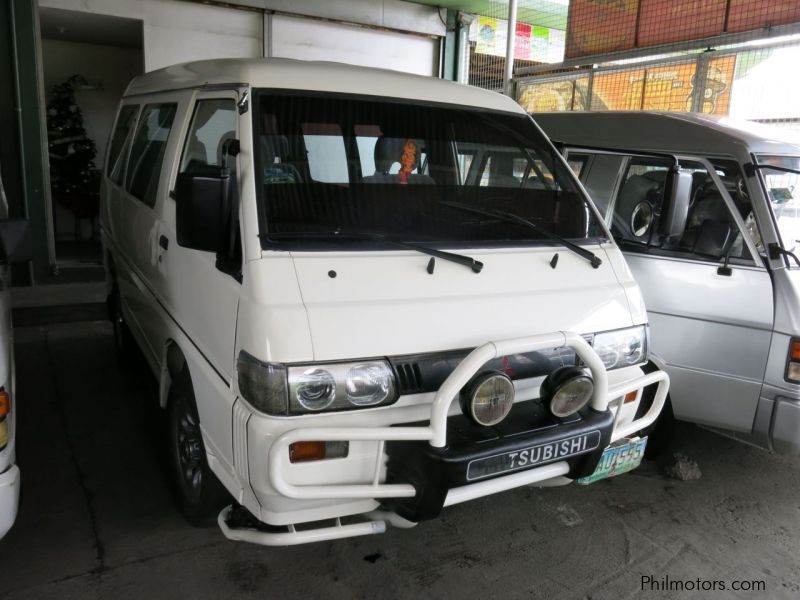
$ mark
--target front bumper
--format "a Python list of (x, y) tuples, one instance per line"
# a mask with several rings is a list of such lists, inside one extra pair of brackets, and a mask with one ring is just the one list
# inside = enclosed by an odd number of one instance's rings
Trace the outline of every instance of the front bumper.
[(0, 475), (0, 539), (2, 539), (15, 522), (18, 510), (20, 482), (20, 469), (15, 465), (13, 465)]
[[(574, 479), (592, 474), (611, 438), (615, 417), (610, 410), (599, 412), (590, 408), (581, 417), (557, 425), (548, 424), (535, 428), (525, 427), (528, 406), (521, 404), (516, 407), (521, 415), (510, 414), (506, 421), (516, 421), (492, 438), (482, 439), (467, 435), (452, 435), (446, 448), (436, 448), (424, 442), (391, 442), (387, 444), (387, 482), (409, 482), (417, 493), (411, 498), (386, 500), (384, 505), (409, 521), (416, 522), (437, 517), (444, 506), (457, 503), (472, 486), (491, 488), (494, 481), (505, 478), (512, 473), (534, 472), (545, 465), (556, 463), (560, 474)], [(497, 473), (487, 470), (484, 465), (496, 464), (508, 456), (513, 456), (512, 469)], [(560, 445), (566, 446), (563, 458), (557, 451)], [(451, 417), (451, 421), (466, 421), (465, 417)], [(578, 445), (571, 451), (570, 445)]]
[[(281, 498), (315, 502), (333, 501), (380, 501), (391, 508), (393, 517), (381, 517), (369, 523), (342, 525), (338, 519), (333, 527), (297, 532), (291, 524), (289, 533), (235, 530), (225, 522), (230, 511), (221, 513), (218, 521), (226, 537), (270, 545), (283, 545), (380, 532), (389, 523), (414, 521), (435, 516), (442, 507), (523, 485), (557, 479), (566, 476), (577, 477), (592, 472), (604, 449), (609, 443), (629, 436), (653, 423), (662, 409), (668, 390), (668, 376), (661, 371), (633, 378), (609, 387), (607, 374), (600, 358), (581, 335), (567, 331), (487, 343), (475, 349), (460, 363), (439, 388), (429, 409), (427, 421), (410, 425), (370, 427), (297, 427), (273, 439), (268, 449), (267, 472), (270, 486)], [(598, 431), (599, 439), (592, 451), (571, 458), (538, 464), (532, 468), (468, 482), (459, 477), (470, 461), (498, 448), (497, 444), (485, 446), (485, 450), (464, 447), (458, 454), (448, 448), (448, 411), (459, 392), (487, 362), (498, 357), (570, 346), (590, 370), (594, 380), (594, 392), (586, 412), (590, 416), (572, 425), (561, 424), (550, 432), (537, 430), (500, 444), (511, 449), (528, 447), (543, 440), (568, 438), (584, 431)], [(301, 441), (320, 441), (375, 442), (377, 448), (370, 483), (292, 483), (288, 458), (290, 444)], [(610, 411), (608, 401), (653, 384), (658, 386), (653, 402), (645, 414), (637, 419), (620, 418), (624, 410)], [(422, 466), (419, 474), (411, 475), (413, 461)], [(430, 473), (438, 470), (446, 475), (434, 481)], [(403, 458), (403, 452), (414, 453), (415, 459)]]

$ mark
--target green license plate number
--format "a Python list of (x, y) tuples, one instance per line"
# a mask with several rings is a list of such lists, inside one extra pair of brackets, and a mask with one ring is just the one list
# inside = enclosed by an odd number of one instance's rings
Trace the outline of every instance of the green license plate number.
[(576, 479), (576, 483), (585, 485), (631, 471), (640, 465), (647, 442), (647, 436), (606, 448), (593, 474), (589, 476)]

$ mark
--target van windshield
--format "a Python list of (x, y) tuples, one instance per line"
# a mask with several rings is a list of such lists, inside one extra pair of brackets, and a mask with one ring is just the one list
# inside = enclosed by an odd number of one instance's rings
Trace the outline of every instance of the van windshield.
[[(765, 167), (760, 169), (768, 197), (777, 223), (783, 246), (786, 250), (794, 251), (800, 242), (800, 175), (770, 169)], [(800, 156), (783, 156), (757, 155), (758, 165), (768, 165), (791, 169), (800, 170)]]
[(542, 230), (579, 242), (606, 236), (603, 229), (556, 152), (527, 116), (447, 105), (325, 94), (264, 91), (257, 92), (254, 149), (262, 246), (318, 249), (324, 246), (375, 247), (393, 248), (381, 241), (387, 239), (455, 246), (498, 246), (555, 243), (540, 232), (492, 217), (455, 209), (453, 202), (488, 211), (505, 211), (533, 222)]

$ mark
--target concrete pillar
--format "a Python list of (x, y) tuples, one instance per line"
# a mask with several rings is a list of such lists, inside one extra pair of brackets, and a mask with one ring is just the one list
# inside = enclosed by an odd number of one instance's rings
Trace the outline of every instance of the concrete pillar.
[(49, 244), (50, 234), (47, 214), (49, 199), (48, 163), (46, 157), (46, 125), (40, 75), (38, 5), (37, 0), (12, 0), (0, 4), (0, 80), (9, 83), (0, 87), (0, 163), (11, 217), (26, 217), (30, 223), (33, 242), (33, 259), (31, 264), (15, 267), (13, 275), (15, 285), (45, 282), (51, 271)]

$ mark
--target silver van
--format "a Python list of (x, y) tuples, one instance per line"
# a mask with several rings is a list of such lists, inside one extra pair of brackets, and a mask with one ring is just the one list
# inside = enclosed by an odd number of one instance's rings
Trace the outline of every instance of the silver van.
[[(781, 453), (800, 454), (800, 263), (794, 253), (800, 234), (800, 190), (800, 146), (779, 140), (774, 128), (701, 115), (645, 112), (535, 114), (535, 120), (564, 152), (569, 162), (603, 215), (642, 290), (649, 314), (653, 360), (669, 373), (671, 406), (676, 418), (708, 426), (732, 436)], [(669, 189), (667, 173), (679, 169), (682, 189)]]

